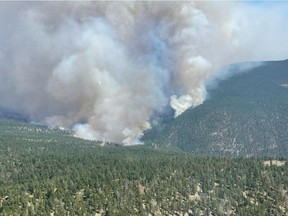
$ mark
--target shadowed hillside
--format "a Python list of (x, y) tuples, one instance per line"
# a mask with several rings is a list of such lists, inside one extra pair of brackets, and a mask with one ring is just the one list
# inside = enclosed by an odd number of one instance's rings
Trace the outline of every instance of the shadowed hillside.
[(188, 110), (169, 124), (163, 129), (154, 128), (153, 131), (148, 132), (144, 138), (147, 143), (178, 148), (186, 152), (198, 153), (212, 155), (236, 155), (249, 156), (253, 155), (262, 156), (288, 156), (288, 117), (287, 113), (288, 109), (288, 61), (281, 61), (279, 62), (269, 62), (248, 72), (236, 75), (220, 83), (217, 88), (210, 92), (210, 99), (206, 100), (203, 104), (193, 109)]

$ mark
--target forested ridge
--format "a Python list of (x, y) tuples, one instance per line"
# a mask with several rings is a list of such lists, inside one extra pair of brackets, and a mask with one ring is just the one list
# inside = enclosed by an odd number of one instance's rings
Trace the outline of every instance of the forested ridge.
[(189, 215), (288, 215), (288, 166), (284, 158), (237, 158), (200, 156), (170, 151), (160, 150), (152, 146), (117, 147), (116, 145), (108, 145), (100, 146), (100, 143), (73, 138), (68, 132), (31, 125), (24, 122), (0, 120), (0, 215)]
[(168, 148), (173, 148), (196, 154), (226, 156), (270, 156), (287, 157), (288, 153), (288, 118), (287, 114), (288, 106), (288, 60), (284, 61), (266, 62), (260, 66), (238, 74), (220, 82), (216, 88), (209, 91), (207, 100), (203, 104), (191, 109), (189, 109), (180, 116), (166, 124), (154, 127), (144, 135), (144, 140), (146, 143), (155, 144), (159, 147)]

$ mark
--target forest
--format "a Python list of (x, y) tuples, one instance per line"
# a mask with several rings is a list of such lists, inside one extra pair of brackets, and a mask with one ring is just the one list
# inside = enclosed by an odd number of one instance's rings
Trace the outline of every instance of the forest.
[(252, 215), (288, 215), (288, 165), (285, 158), (225, 157), (199, 156), (178, 151), (159, 149), (155, 146), (148, 146), (142, 145), (131, 147), (120, 147), (116, 145), (93, 142), (74, 138), (69, 132), (32, 125), (24, 122), (1, 119), (0, 124), (0, 215), (91, 215), (95, 216), (106, 215), (238, 215)]

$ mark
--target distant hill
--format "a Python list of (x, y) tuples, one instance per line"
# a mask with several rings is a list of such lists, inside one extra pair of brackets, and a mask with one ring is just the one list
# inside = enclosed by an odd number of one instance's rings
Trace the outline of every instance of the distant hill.
[(239, 74), (219, 83), (218, 87), (209, 93), (210, 97), (201, 105), (193, 109), (189, 109), (176, 119), (165, 126), (160, 128), (154, 128), (144, 136), (144, 142), (152, 144), (160, 147), (181, 149), (180, 150), (197, 154), (243, 156), (274, 156), (287, 157), (288, 153), (288, 60), (276, 62), (268, 62), (261, 66), (250, 70), (252, 71)]
[(0, 120), (3, 119), (7, 119), (19, 121), (26, 122), (28, 122), (29, 118), (25, 114), (21, 114), (17, 112), (7, 108), (3, 107), (0, 106)]

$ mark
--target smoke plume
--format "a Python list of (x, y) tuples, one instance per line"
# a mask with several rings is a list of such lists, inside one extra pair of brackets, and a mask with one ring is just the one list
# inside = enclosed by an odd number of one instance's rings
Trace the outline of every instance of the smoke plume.
[(115, 2), (111, 1), (73, 2), (0, 2), (0, 106), (28, 114), (32, 120), (42, 124), (74, 130), (76, 136), (88, 139), (117, 142), (127, 145), (140, 143), (139, 139), (148, 128), (154, 115), (164, 112), (169, 103), (177, 116), (187, 109), (202, 104), (206, 95), (205, 82), (224, 65), (241, 61), (271, 60), (287, 58), (288, 54), (286, 16), (287, 3), (283, 2), (278, 5), (272, 5), (240, 2), (179, 2), (141, 1)]

